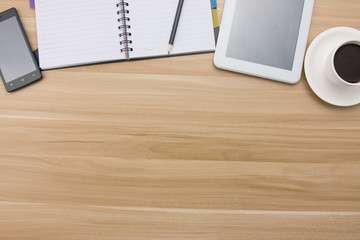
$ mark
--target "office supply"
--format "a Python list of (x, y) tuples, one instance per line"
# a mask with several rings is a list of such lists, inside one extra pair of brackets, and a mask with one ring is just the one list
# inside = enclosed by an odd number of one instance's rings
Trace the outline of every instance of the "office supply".
[(214, 60), (215, 65), (219, 68), (284, 82), (289, 83), (295, 83), (299, 81), (301, 74), (303, 61), (311, 19), (314, 0), (296, 0), (292, 1), (284, 0), (273, 0), (275, 1), (261, 0), (256, 1), (248, 0), (228, 0), (225, 4), (221, 28)]
[(168, 50), (168, 54), (170, 54), (170, 52), (173, 46), (179, 21), (180, 19), (182, 9), (184, 1), (185, 0), (179, 0), (177, 9), (174, 21), (172, 28), (172, 29), (169, 42)]
[(219, 22), (217, 9), (212, 9), (213, 25), (214, 28), (218, 28), (220, 27), (220, 23)]
[(35, 8), (35, 0), (30, 0), (30, 6), (31, 8)]
[[(36, 14), (40, 65), (42, 69), (49, 69), (112, 61), (168, 56), (168, 43), (178, 0), (155, 0), (151, 1), (145, 0), (127, 1), (121, 0), (115, 5), (113, 0), (81, 0), (77, 1), (69, 0), (63, 0), (60, 5), (54, 0), (36, 0)], [(212, 21), (210, 0), (198, 0), (196, 1), (186, 1), (183, 6), (182, 15), (179, 21), (177, 32), (177, 42), (169, 56), (215, 51), (215, 42)]]
[(220, 29), (220, 22), (218, 16), (217, 5), (217, 1), (215, 0), (211, 0), (212, 15), (213, 19), (213, 23), (215, 39), (215, 44), (217, 44), (218, 37)]
[(10, 92), (21, 88), (42, 78), (40, 70), (31, 48), (19, 17), (15, 8), (12, 8), (1, 13), (0, 14), (0, 75), (7, 91)]
[(333, 72), (331, 75), (331, 66), (330, 54), (340, 46), (347, 42), (360, 42), (360, 31), (352, 28), (344, 27), (335, 27), (337, 28), (332, 28), (318, 35), (310, 45), (306, 54), (304, 67), (307, 80), (309, 85), (315, 94), (324, 101), (330, 104), (343, 107), (356, 105), (360, 103), (360, 86), (348, 86), (348, 84), (340, 84), (342, 82), (334, 81)]
[(212, 9), (216, 9), (217, 7), (217, 0), (211, 0), (211, 7)]

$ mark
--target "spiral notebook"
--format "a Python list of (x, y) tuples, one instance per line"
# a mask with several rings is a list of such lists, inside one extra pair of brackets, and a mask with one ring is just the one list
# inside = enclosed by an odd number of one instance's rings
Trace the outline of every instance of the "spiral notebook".
[[(50, 69), (114, 61), (168, 56), (168, 43), (177, 6), (179, 0), (57, 0), (36, 0), (36, 16), (40, 65), (41, 69)], [(215, 51), (215, 40), (213, 26), (210, 0), (188, 0), (184, 3), (173, 49), (170, 56)]]

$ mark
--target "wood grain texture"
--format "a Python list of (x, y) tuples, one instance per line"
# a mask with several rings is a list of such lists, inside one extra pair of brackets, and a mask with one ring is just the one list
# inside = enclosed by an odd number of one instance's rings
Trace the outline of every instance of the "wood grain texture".
[[(0, 239), (68, 239), (327, 239), (360, 239), (360, 106), (345, 108), (334, 107), (319, 100), (308, 86), (304, 76), (298, 85), (288, 85), (216, 69), (212, 63), (213, 53), (190, 56), (129, 62), (114, 63), (47, 71), (43, 80), (20, 91), (9, 94), (2, 87), (0, 96)], [(339, 1), (324, 0), (316, 1), (309, 39), (309, 43), (321, 32), (334, 26), (347, 26), (360, 29), (360, 2), (356, 0)], [(0, 11), (15, 6), (18, 10), (33, 47), (37, 47), (35, 15), (27, 0), (1, 0)], [(221, 15), (225, 0), (218, 0)]]

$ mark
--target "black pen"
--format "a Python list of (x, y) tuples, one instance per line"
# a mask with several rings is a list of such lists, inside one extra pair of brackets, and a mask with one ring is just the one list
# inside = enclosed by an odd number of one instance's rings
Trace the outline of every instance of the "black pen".
[(179, 0), (179, 1), (175, 17), (172, 30), (170, 37), (168, 48), (168, 54), (170, 54), (170, 52), (173, 46), (177, 29), (181, 13), (184, 0)]

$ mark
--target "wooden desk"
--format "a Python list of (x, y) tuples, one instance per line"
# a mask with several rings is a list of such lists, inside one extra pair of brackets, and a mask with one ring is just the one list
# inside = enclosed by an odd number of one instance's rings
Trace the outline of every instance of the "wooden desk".
[[(340, 108), (329, 105), (318, 99), (310, 89), (304, 77), (299, 84), (293, 86), (219, 70), (212, 65), (213, 54), (97, 65), (44, 72), (44, 80), (10, 95), (1, 86), (0, 93), (0, 240), (39, 239), (93, 240), (130, 239), (360, 239), (360, 107)], [(360, 2), (356, 0), (339, 1), (333, 0), (316, 1), (309, 39), (309, 43), (322, 31), (337, 26), (360, 28)], [(37, 46), (34, 10), (29, 9), (28, 0), (0, 0), (0, 10), (14, 6), (18, 9), (33, 47)], [(218, 8), (222, 11), (224, 0), (220, 0)]]

